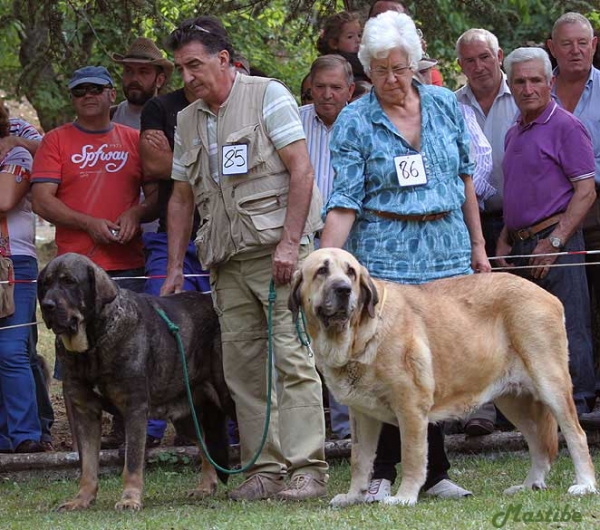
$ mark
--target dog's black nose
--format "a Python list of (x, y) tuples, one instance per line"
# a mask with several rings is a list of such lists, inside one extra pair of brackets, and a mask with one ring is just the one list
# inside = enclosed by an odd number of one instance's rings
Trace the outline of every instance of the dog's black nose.
[(336, 295), (340, 296), (341, 297), (349, 297), (351, 292), (351, 286), (347, 285), (343, 284), (345, 285), (337, 285), (333, 288)]
[(56, 308), (56, 304), (53, 300), (49, 299), (44, 299), (41, 303), (41, 308), (45, 311), (51, 312), (55, 310)]

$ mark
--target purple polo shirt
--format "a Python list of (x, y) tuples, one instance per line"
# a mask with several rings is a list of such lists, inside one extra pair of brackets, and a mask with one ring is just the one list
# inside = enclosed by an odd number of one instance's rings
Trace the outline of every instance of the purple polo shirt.
[(504, 184), (504, 195), (503, 212), (505, 225), (511, 230), (529, 227), (555, 214), (565, 211), (574, 193), (572, 182), (595, 177), (595, 160), (590, 136), (583, 124), (570, 113), (551, 101), (542, 114), (535, 121), (523, 126), (521, 117), (508, 131), (505, 138), (505, 152), (503, 162)]

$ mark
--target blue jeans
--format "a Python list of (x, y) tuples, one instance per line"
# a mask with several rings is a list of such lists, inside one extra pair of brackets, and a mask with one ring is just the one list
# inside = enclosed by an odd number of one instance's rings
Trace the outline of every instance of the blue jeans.
[[(168, 253), (167, 240), (167, 234), (163, 232), (159, 233), (145, 233), (142, 235), (146, 257), (146, 276), (152, 276), (165, 275), (167, 270)], [(184, 256), (183, 269), (183, 274), (207, 274), (207, 271), (202, 268), (198, 260), (196, 247), (191, 240)], [(210, 293), (210, 282), (208, 276), (200, 276), (198, 277), (184, 278), (183, 291), (194, 291)], [(144, 289), (145, 293), (159, 296), (161, 288), (164, 282), (164, 278), (148, 279)]]
[[(30, 327), (21, 327), (7, 330), (0, 329), (0, 449), (5, 450), (15, 449), (20, 443), (26, 440), (40, 441), (41, 433), (36, 400), (36, 392), (29, 354)], [(17, 283), (14, 290), (15, 312), (12, 316), (0, 319), (0, 328), (13, 325), (29, 323), (35, 311), (36, 299), (36, 283)], [(12, 256), (16, 280), (27, 280), (36, 279), (38, 270), (37, 260), (29, 256)]]
[[(564, 305), (569, 352), (569, 367), (573, 385), (573, 394), (578, 414), (588, 412), (595, 399), (595, 382), (591, 330), (590, 305), (585, 267), (580, 264), (586, 260), (582, 254), (558, 257), (555, 263), (573, 263), (573, 267), (560, 267), (550, 268), (547, 276), (542, 279), (532, 279), (532, 269), (522, 269), (514, 271), (518, 275), (530, 280), (556, 296)], [(511, 251), (511, 255), (530, 255), (540, 239), (547, 238), (556, 227), (552, 226), (542, 231), (532, 238), (514, 243)], [(582, 231), (578, 230), (566, 243), (564, 252), (585, 250)], [(513, 258), (510, 262), (516, 265), (528, 265), (529, 258)]]

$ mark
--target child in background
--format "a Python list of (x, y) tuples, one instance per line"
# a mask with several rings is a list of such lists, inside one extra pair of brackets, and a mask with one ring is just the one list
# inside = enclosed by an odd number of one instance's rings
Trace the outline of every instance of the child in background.
[(358, 14), (346, 11), (342, 11), (333, 15), (326, 20), (317, 43), (317, 50), (321, 55), (332, 54), (339, 54), (348, 60), (352, 66), (355, 81), (361, 80), (368, 80), (360, 63), (357, 56), (362, 34), (362, 26)]

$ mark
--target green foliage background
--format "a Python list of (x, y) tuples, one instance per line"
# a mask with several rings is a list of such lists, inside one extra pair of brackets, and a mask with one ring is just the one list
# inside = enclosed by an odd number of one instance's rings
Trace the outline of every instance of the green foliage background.
[[(87, 64), (101, 64), (107, 66), (118, 80), (120, 73), (118, 66), (110, 60), (110, 52), (122, 53), (136, 36), (147, 36), (161, 43), (182, 19), (202, 14), (219, 16), (229, 31), (236, 49), (245, 55), (253, 66), (285, 82), (295, 94), (299, 94), (299, 84), (316, 55), (315, 43), (323, 17), (345, 8), (366, 14), (370, 0), (77, 0), (0, 0), (0, 44), (0, 87), (10, 97), (26, 96), (37, 111), (43, 128), (47, 130), (73, 118), (65, 86), (73, 70)], [(525, 43), (543, 43), (555, 19), (566, 11), (575, 10), (584, 13), (600, 28), (600, 0), (419, 0), (405, 2), (410, 12), (419, 23), (428, 42), (428, 53), (440, 60), (440, 67), (450, 88), (458, 83), (454, 44), (458, 36), (469, 27), (485, 27), (497, 35), (505, 52)], [(181, 82), (175, 77), (174, 86)]]

